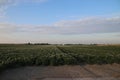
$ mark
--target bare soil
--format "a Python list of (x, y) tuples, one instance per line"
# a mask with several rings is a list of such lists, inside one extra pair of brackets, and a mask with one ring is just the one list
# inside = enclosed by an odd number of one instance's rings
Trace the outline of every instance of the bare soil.
[(19, 68), (11, 69), (6, 70), (0, 74), (0, 80), (120, 80), (120, 64), (107, 64), (103, 65), (82, 65), (70, 66), (66, 65), (62, 66), (39, 66), (23, 67)]

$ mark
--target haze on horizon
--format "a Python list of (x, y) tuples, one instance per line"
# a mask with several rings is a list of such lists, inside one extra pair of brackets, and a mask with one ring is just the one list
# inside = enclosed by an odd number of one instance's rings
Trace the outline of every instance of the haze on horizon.
[(99, 43), (106, 44), (120, 44), (120, 0), (0, 0), (0, 43), (17, 43), (34, 42), (38, 43), (37, 42), (43, 43), (41, 42), (54, 43), (75, 43), (88, 44), (92, 43), (101, 44)]

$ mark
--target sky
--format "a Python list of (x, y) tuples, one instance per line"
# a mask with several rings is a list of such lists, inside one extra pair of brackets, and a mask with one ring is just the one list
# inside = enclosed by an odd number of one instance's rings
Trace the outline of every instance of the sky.
[(120, 44), (120, 0), (0, 0), (0, 43), (25, 43), (29, 42), (34, 43), (55, 43), (60, 44), (64, 43), (79, 44)]

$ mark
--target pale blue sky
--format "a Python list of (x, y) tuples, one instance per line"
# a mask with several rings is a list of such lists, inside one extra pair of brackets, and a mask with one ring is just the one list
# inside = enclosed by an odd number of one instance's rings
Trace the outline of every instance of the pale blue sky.
[(10, 22), (21, 24), (33, 24), (37, 25), (42, 24), (49, 24), (62, 20), (68, 20), (79, 19), (84, 17), (99, 16), (115, 15), (120, 14), (120, 0), (48, 0), (42, 3), (35, 3), (37, 2), (32, 3), (28, 2), (24, 3), (22, 2), (15, 6), (9, 7), (8, 11), (7, 9), (7, 14)]
[(34, 42), (39, 42), (58, 43), (107, 43), (117, 43), (115, 44), (120, 43), (120, 0), (0, 0), (0, 43), (13, 43)]

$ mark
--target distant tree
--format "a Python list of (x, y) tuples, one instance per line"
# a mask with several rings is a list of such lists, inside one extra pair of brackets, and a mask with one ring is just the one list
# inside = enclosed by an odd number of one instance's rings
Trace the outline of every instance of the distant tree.
[(30, 41), (29, 43), (28, 41), (27, 45), (31, 45)]

